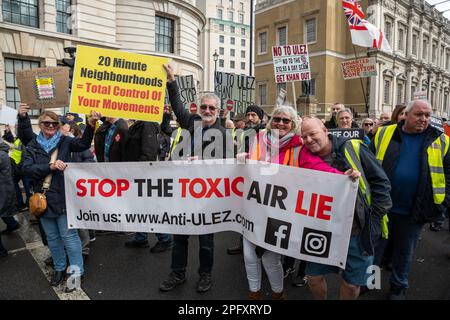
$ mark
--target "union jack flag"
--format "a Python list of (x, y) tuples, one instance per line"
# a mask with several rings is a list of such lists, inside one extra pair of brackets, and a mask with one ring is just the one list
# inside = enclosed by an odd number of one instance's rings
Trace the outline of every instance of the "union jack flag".
[(364, 21), (365, 16), (363, 12), (361, 7), (357, 1), (353, 0), (343, 0), (342, 2), (345, 13), (350, 29), (357, 30), (366, 30), (366, 28), (364, 24), (365, 19)]

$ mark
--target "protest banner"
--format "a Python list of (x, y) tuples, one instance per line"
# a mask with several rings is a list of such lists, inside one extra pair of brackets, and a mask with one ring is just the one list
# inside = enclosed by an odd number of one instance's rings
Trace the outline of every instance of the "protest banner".
[(284, 103), (287, 92), (285, 89), (281, 88), (280, 88), (276, 101), (276, 106), (278, 106), (278, 107), (283, 105)]
[(442, 132), (443, 134), (445, 131), (443, 125), (442, 117), (441, 119), (440, 117), (433, 115), (431, 115), (430, 120), (430, 125), (435, 128)]
[(377, 71), (376, 62), (376, 58), (368, 58), (364, 58), (356, 59), (345, 61), (341, 63), (342, 71), (344, 80), (359, 78), (369, 77), (378, 75)]
[(215, 94), (218, 95), (221, 101), (222, 109), (226, 108), (228, 100), (233, 101), (233, 107), (232, 111), (238, 114), (244, 114), (248, 106), (249, 106), (255, 103), (255, 77), (254, 77), (223, 72), (215, 72)]
[(5, 105), (3, 105), (0, 109), (0, 124), (8, 124), (12, 126), (14, 126), (17, 122), (17, 117), (18, 113), (17, 110), (16, 110)]
[[(180, 76), (176, 77), (176, 81), (179, 89), (180, 97), (185, 109), (192, 110), (197, 109), (198, 105), (198, 101), (197, 92), (195, 81), (192, 75), (186, 76)], [(164, 105), (169, 106), (170, 102), (167, 90), (166, 88)]]
[(262, 175), (261, 167), (272, 164), (252, 162), (245, 165), (234, 163), (233, 159), (186, 162), (120, 163), (97, 163), (69, 164), (64, 174), (68, 223), (69, 228), (177, 234), (205, 234), (226, 231), (238, 232), (250, 241), (264, 248), (299, 259), (343, 267), (345, 265), (357, 191), (357, 183), (353, 183), (347, 176), (285, 166), (279, 166), (276, 175)]
[(308, 45), (306, 44), (298, 44), (294, 45), (276, 46), (272, 47), (273, 61), (276, 83), (280, 83), (302, 81), (311, 80)]
[(356, 128), (352, 128), (348, 129), (328, 129), (329, 133), (337, 137), (342, 137), (352, 139), (356, 139), (363, 140), (364, 138), (365, 133), (364, 129)]
[(84, 46), (78, 46), (73, 78), (70, 111), (82, 114), (89, 114), (93, 109), (105, 116), (120, 118), (159, 122), (162, 121), (167, 76), (162, 64), (168, 64), (168, 58), (159, 57)]
[(69, 103), (69, 68), (63, 67), (49, 67), (45, 68), (39, 68), (28, 70), (16, 70), (16, 79), (20, 94), (21, 102), (27, 104), (34, 109), (46, 109), (63, 107), (67, 107)]

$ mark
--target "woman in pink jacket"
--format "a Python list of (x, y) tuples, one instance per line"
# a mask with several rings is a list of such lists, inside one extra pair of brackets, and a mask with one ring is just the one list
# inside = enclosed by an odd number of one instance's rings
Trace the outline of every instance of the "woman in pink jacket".
[[(292, 107), (283, 106), (275, 109), (267, 126), (267, 129), (259, 133), (250, 150), (250, 154), (239, 154), (238, 159), (249, 158), (255, 160), (287, 165), (334, 173), (341, 174), (343, 173), (331, 167), (320, 158), (309, 151), (308, 148), (302, 148), (303, 143), (299, 135), (300, 129), (300, 122), (295, 111)], [(244, 238), (243, 241), (244, 260), (249, 284), (249, 299), (261, 299), (261, 281), (262, 275), (261, 260), (265, 270), (271, 286), (273, 299), (285, 299), (283, 283), (283, 271), (280, 254), (259, 247)], [(349, 171), (345, 173), (353, 177), (358, 174)]]

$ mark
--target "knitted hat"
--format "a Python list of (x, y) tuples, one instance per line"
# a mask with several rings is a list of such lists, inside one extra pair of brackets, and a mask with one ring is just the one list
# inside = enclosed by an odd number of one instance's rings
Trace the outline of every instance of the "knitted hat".
[(247, 107), (245, 114), (247, 114), (249, 112), (255, 112), (261, 120), (263, 120), (264, 114), (264, 112), (259, 106), (255, 105), (251, 105)]

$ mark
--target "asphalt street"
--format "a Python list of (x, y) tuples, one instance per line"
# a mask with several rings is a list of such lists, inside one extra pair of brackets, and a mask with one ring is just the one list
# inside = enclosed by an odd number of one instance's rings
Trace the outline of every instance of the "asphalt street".
[[(187, 282), (170, 292), (162, 293), (158, 290), (159, 284), (170, 272), (170, 252), (151, 254), (148, 249), (131, 249), (123, 247), (125, 242), (133, 237), (129, 234), (111, 233), (97, 236), (97, 240), (91, 244), (91, 253), (86, 263), (86, 271), (82, 293), (63, 294), (60, 287), (55, 289), (49, 285), (48, 280), (51, 270), (42, 263), (49, 254), (47, 248), (43, 246), (37, 234), (37, 228), (28, 224), (27, 214), (23, 214), (18, 217), (22, 225), (20, 229), (8, 235), (2, 235), (3, 244), (11, 252), (7, 258), (0, 258), (0, 300), (9, 300), (13, 299), (28, 300), (86, 299), (97, 300), (233, 300), (246, 299), (248, 288), (242, 255), (227, 256), (226, 248), (235, 245), (239, 239), (239, 235), (232, 232), (219, 233), (215, 235), (215, 257), (213, 275), (213, 286), (209, 292), (200, 295), (195, 291), (198, 263), (198, 239), (193, 235), (190, 240)], [(431, 232), (426, 225), (422, 233), (422, 237), (415, 255), (410, 277), (410, 288), (407, 293), (408, 299), (422, 300), (423, 299), (450, 300), (450, 260), (447, 256), (450, 251), (450, 237), (447, 222), (441, 232)], [(386, 298), (389, 288), (388, 282), (389, 274), (388, 270), (382, 270), (382, 283), (381, 290), (374, 290), (364, 295), (359, 299), (368, 300), (381, 300)], [(307, 288), (302, 287), (298, 288), (291, 285), (291, 280), (287, 278), (285, 284), (288, 300), (303, 300), (312, 298)], [(336, 299), (338, 295), (339, 278), (336, 274), (327, 276), (329, 287), (329, 299)], [(266, 299), (270, 299), (268, 281), (264, 277), (263, 290)], [(151, 246), (156, 242), (156, 236), (150, 235)], [(0, 231), (6, 227), (0, 221)]]

